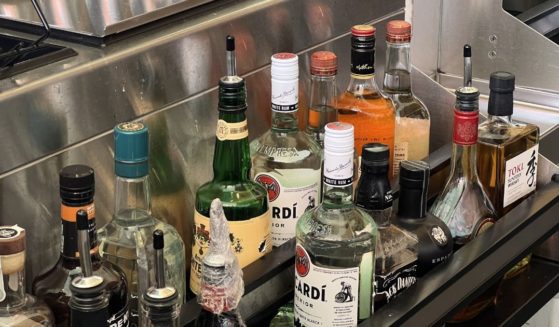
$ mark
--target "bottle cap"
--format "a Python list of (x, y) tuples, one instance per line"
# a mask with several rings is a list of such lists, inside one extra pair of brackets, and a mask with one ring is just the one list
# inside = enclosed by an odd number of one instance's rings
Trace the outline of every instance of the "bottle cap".
[(149, 145), (148, 127), (141, 122), (127, 122), (118, 124), (114, 129), (115, 149), (115, 172), (117, 176), (128, 178), (138, 178), (148, 175)]
[(11, 255), (19, 253), (24, 251), (26, 247), (25, 245), (26, 239), (26, 234), (25, 230), (17, 225), (11, 226), (0, 226), (0, 255)]
[(393, 20), (387, 23), (387, 27), (386, 40), (389, 42), (396, 43), (400, 42), (404, 43), (406, 42), (410, 42), (411, 38), (411, 24), (403, 20)]
[(158, 229), (153, 232), (153, 246), (155, 250), (159, 250), (164, 248), (164, 236), (163, 231), (162, 231)]
[(490, 76), (490, 84), (489, 86), (491, 91), (501, 93), (512, 93), (515, 88), (515, 75), (511, 73), (502, 71), (493, 72)]
[(370, 37), (375, 35), (376, 29), (376, 28), (370, 25), (354, 25), (351, 30), (352, 35), (358, 37)]
[(63, 168), (59, 173), (59, 186), (61, 198), (65, 201), (76, 201), (78, 202), (91, 200), (94, 195), (95, 186), (94, 171), (91, 167), (84, 165), (71, 165)]
[(379, 143), (370, 143), (363, 145), (362, 151), (361, 166), (377, 167), (384, 166), (388, 166), (389, 158), (389, 148), (387, 145)]
[(479, 106), (478, 102), (479, 98), (479, 91), (477, 88), (468, 86), (466, 87), (461, 87), (455, 91), (456, 99), (456, 108), (462, 111), (474, 111), (478, 110)]
[(345, 153), (350, 152), (354, 150), (354, 128), (352, 124), (341, 122), (332, 122), (325, 125), (325, 130), (324, 147), (325, 151), (328, 151), (336, 153)]
[(271, 56), (271, 75), (272, 79), (285, 80), (290, 81), (288, 80), (298, 79), (299, 74), (298, 59), (298, 55), (291, 53), (277, 53)]
[(84, 210), (78, 210), (76, 214), (77, 231), (78, 230), (88, 230), (89, 228), (88, 215), (86, 211)]
[(515, 77), (512, 73), (501, 71), (491, 73), (490, 78), (490, 93), (488, 105), (488, 114), (495, 116), (511, 116), (513, 113), (513, 92), (515, 88)]
[(311, 56), (311, 74), (319, 76), (333, 76), (337, 74), (337, 56), (333, 52), (327, 51), (316, 51)]
[(472, 51), (472, 49), (470, 45), (469, 44), (465, 44), (467, 45), (464, 45), (463, 52), (463, 57), (471, 57)]

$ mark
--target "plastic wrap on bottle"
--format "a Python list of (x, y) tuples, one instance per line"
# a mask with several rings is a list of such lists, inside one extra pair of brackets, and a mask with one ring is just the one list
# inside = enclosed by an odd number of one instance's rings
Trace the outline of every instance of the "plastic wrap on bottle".
[(207, 310), (216, 314), (232, 311), (236, 308), (244, 292), (244, 285), (242, 277), (242, 272), (237, 259), (231, 247), (230, 235), (228, 223), (224, 213), (222, 203), (218, 198), (212, 201), (210, 212), (210, 241), (209, 250), (203, 258), (201, 291), (198, 297), (198, 302)]

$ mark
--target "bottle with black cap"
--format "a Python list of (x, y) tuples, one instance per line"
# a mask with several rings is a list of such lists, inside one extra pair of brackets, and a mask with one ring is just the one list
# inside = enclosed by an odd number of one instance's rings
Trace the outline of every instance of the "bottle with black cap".
[(102, 276), (106, 282), (107, 292), (109, 296), (109, 320), (122, 326), (127, 326), (128, 316), (128, 290), (125, 275), (119, 267), (101, 258), (98, 249), (94, 199), (95, 188), (94, 169), (85, 165), (71, 165), (63, 168), (59, 174), (61, 205), (60, 209), (62, 241), (60, 257), (54, 266), (43, 274), (35, 278), (32, 286), (33, 294), (44, 300), (53, 310), (57, 326), (68, 326), (70, 313), (68, 303), (71, 294), (70, 287), (71, 282), (79, 273), (80, 264), (78, 250), (78, 239), (76, 221), (76, 214), (79, 210), (83, 210), (87, 213), (88, 221), (89, 242), (88, 246), (92, 263), (92, 268), (96, 275)]
[(427, 212), (427, 200), (430, 169), (428, 163), (421, 161), (401, 161), (399, 184), (400, 185), (397, 214), (394, 223), (397, 226), (415, 236), (418, 241), (417, 250), (417, 276), (421, 277), (431, 269), (438, 264), (446, 261), (453, 254), (453, 241), (451, 232), (444, 222), (438, 218)]
[(106, 282), (103, 277), (93, 273), (89, 248), (88, 217), (87, 211), (79, 210), (76, 215), (77, 226), (79, 258), (81, 269), (81, 275), (73, 279), (70, 286), (72, 294), (69, 304), (70, 308), (70, 327), (96, 327), (109, 326), (109, 314), (108, 310), (109, 302), (109, 297), (106, 291)]
[(389, 166), (389, 147), (379, 143), (369, 143), (364, 145), (362, 151), (361, 174), (356, 191), (355, 200), (355, 205), (370, 215), (377, 223), (379, 235), (376, 243), (375, 264), (375, 283), (374, 302), (375, 310), (392, 300), (403, 291), (415, 283), (417, 266), (417, 240), (414, 235), (391, 224), (392, 207), (393, 203), (392, 192), (388, 176)]
[(151, 286), (142, 296), (141, 301), (142, 315), (141, 326), (146, 327), (179, 327), (181, 304), (178, 298), (178, 293), (174, 287), (166, 284), (165, 277), (164, 255), (163, 251), (164, 245), (164, 233), (160, 230), (155, 230), (153, 234), (154, 263), (155, 277), (155, 285)]

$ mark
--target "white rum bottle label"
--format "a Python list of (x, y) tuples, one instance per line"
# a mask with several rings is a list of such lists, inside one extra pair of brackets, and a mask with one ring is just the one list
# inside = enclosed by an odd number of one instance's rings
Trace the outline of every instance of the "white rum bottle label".
[(506, 162), (505, 167), (505, 180), (503, 202), (503, 209), (517, 200), (536, 190), (538, 152), (539, 146), (537, 143), (535, 146), (527, 150)]

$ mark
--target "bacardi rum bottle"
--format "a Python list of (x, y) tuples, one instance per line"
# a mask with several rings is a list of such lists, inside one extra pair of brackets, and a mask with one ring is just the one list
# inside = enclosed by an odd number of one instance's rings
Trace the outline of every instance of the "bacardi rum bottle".
[(324, 168), (324, 198), (322, 204), (304, 214), (297, 223), (296, 244), (294, 313), (296, 326), (356, 326), (360, 320), (368, 318), (371, 314), (373, 291), (375, 246), (377, 234), (376, 224), (371, 217), (353, 204), (352, 200), (353, 188), (354, 130), (352, 124), (335, 122), (327, 124), (325, 129)]
[(320, 201), (321, 179), (322, 151), (318, 143), (303, 131), (299, 131), (297, 119), (298, 103), (298, 80), (299, 72), (297, 55), (290, 53), (279, 53), (272, 56), (271, 72), (272, 76), (272, 125), (271, 129), (251, 143), (252, 163), (252, 173), (254, 180), (262, 185), (267, 189), (272, 213), (272, 241), (274, 246), (278, 246), (294, 237), (297, 220), (304, 212), (317, 206)]

